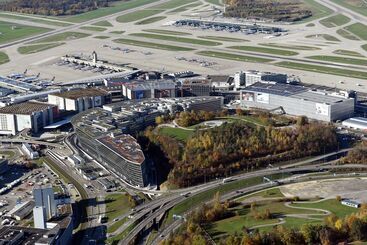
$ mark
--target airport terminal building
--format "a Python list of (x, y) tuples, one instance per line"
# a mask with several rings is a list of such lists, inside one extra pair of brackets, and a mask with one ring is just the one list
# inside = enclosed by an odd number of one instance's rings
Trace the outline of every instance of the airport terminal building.
[(327, 93), (323, 91), (317, 91), (311, 90), (302, 86), (297, 86), (285, 84), (273, 83), (255, 83), (241, 91), (240, 100), (242, 107), (253, 108), (259, 108), (269, 110), (283, 110), (286, 114), (298, 116), (306, 116), (311, 119), (313, 119), (330, 122), (332, 121), (341, 120), (352, 117), (354, 113), (355, 103), (355, 98), (350, 94), (346, 92), (340, 93)]

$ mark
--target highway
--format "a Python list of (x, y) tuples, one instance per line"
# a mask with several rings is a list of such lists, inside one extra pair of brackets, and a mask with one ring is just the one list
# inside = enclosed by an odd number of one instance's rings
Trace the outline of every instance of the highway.
[(109, 18), (114, 18), (119, 16), (122, 15), (130, 13), (147, 8), (149, 8), (162, 3), (168, 2), (171, 0), (158, 0), (158, 1), (133, 8), (112, 14), (97, 18), (93, 19), (80, 23), (76, 23), (76, 24), (64, 27), (44, 33), (34, 36), (27, 38), (22, 39), (12, 42), (0, 45), (0, 49), (6, 48), (12, 46), (28, 42), (35, 41), (53, 35), (61, 33), (68, 31), (87, 25), (93, 24), (93, 23), (105, 20)]
[[(315, 165), (283, 169), (276, 168), (261, 170), (252, 173), (248, 173), (238, 176), (232, 177), (235, 181), (248, 179), (256, 177), (262, 177), (277, 174), (308, 171), (313, 172), (318, 172), (322, 168), (326, 170), (345, 168), (343, 169), (358, 168), (367, 168), (366, 165), (351, 164), (349, 165), (337, 165), (327, 166)], [(130, 231), (129, 235), (119, 242), (119, 244), (128, 244), (139, 234), (142, 229), (148, 225), (155, 219), (167, 211), (174, 206), (187, 199), (188, 197), (183, 196), (175, 194), (176, 198), (170, 201), (161, 200), (164, 204), (159, 210), (154, 212), (154, 209), (144, 209), (146, 217)], [(203, 188), (197, 188), (191, 192), (190, 197), (220, 186), (223, 185), (222, 180), (209, 183)], [(225, 195), (227, 198), (236, 193), (235, 191)], [(250, 188), (255, 188), (257, 191), (256, 187), (250, 187), (242, 190), (250, 190), (255, 191)], [(270, 187), (265, 184), (259, 186), (262, 187)], [(134, 222), (130, 222), (127, 227)], [(139, 215), (144, 216), (143, 213)]]

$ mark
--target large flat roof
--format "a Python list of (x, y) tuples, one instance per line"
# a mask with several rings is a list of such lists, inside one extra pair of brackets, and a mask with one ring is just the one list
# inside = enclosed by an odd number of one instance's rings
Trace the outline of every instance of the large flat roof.
[(66, 92), (54, 93), (53, 95), (64, 98), (72, 99), (76, 99), (85, 97), (104, 96), (108, 95), (108, 92), (105, 91), (100, 89), (94, 88), (88, 88), (84, 89), (80, 89), (65, 91)]
[(48, 104), (44, 103), (34, 102), (23, 102), (25, 103), (15, 104), (11, 105), (0, 108), (0, 114), (16, 114), (31, 115), (32, 113), (45, 110), (51, 107), (55, 107), (55, 105)]
[(341, 96), (333, 95), (324, 91), (314, 91), (307, 88), (308, 87), (287, 84), (277, 83), (264, 83), (258, 82), (245, 88), (244, 91), (248, 91), (260, 93), (264, 93), (282, 96), (294, 98), (321, 103), (332, 104), (340, 102), (348, 99)]
[(101, 143), (127, 160), (137, 164), (141, 164), (144, 162), (145, 158), (140, 146), (137, 142), (135, 138), (134, 139), (131, 135), (123, 134), (118, 136), (113, 137), (109, 136), (102, 137), (98, 139), (97, 140)]

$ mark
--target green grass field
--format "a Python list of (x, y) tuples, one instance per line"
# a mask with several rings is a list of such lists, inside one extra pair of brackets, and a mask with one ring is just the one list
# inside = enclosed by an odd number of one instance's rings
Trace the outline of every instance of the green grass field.
[(271, 54), (276, 55), (289, 56), (293, 56), (298, 54), (297, 52), (288, 50), (278, 49), (268, 48), (264, 47), (248, 46), (232, 46), (227, 48), (234, 49), (244, 51), (256, 52), (261, 53)]
[[(14, 151), (6, 150), (1, 150), (0, 153), (0, 157), (4, 157), (3, 156), (8, 159), (11, 158), (13, 158), (15, 156), (15, 152)], [(0, 56), (2, 55), (0, 52)], [(5, 52), (4, 54), (6, 55)]]
[(351, 58), (335, 56), (322, 56), (317, 55), (315, 56), (310, 56), (305, 58), (307, 58), (315, 60), (332, 62), (348, 64), (356, 65), (367, 66), (367, 59), (363, 59)]
[(195, 132), (192, 130), (186, 130), (179, 128), (164, 127), (159, 129), (159, 133), (163, 135), (169, 136), (177, 139), (181, 141), (185, 141)]
[(322, 73), (336, 75), (347, 77), (351, 77), (365, 79), (367, 76), (367, 72), (357, 71), (330, 67), (308, 64), (293, 62), (289, 62), (283, 61), (285, 62), (279, 62), (274, 64), (281, 67), (282, 67), (299, 70), (303, 70), (310, 71), (318, 73)]
[(83, 26), (78, 29), (84, 30), (96, 32), (102, 32), (107, 30), (106, 28), (94, 26)]
[(367, 26), (361, 23), (356, 23), (345, 27), (345, 29), (358, 37), (362, 40), (367, 40)]
[(31, 54), (39, 52), (46, 50), (66, 44), (62, 42), (57, 42), (59, 43), (49, 43), (30, 45), (22, 46), (18, 48), (18, 52), (21, 54)]
[(65, 17), (58, 17), (58, 20), (59, 19), (76, 23), (84, 22), (90, 20), (117, 13), (123, 11), (127, 10), (141, 6), (152, 3), (158, 1), (156, 0), (135, 0), (133, 1), (120, 1), (112, 3), (110, 7), (102, 8), (92, 11), (76, 15)]
[(92, 38), (101, 39), (102, 39), (102, 40), (110, 38), (109, 36), (95, 36)]
[(160, 29), (146, 29), (142, 30), (142, 31), (146, 32), (162, 34), (173, 35), (181, 36), (192, 35), (191, 33), (182, 32), (176, 31), (172, 31)]
[[(367, 10), (366, 12), (367, 4), (364, 0), (331, 0), (331, 1), (336, 3), (347, 8), (351, 9), (351, 10), (363, 15), (367, 16)], [(354, 3), (356, 4), (353, 4)]]
[(193, 3), (191, 4), (185, 5), (172, 10), (167, 13), (177, 13), (186, 11), (193, 8), (197, 7), (201, 5), (201, 3)]
[(64, 27), (72, 25), (72, 23), (64, 22), (50, 19), (42, 18), (44, 19), (36, 18), (31, 15), (27, 15), (23, 14), (21, 15), (18, 13), (15, 15), (2, 12), (0, 13), (0, 17), (6, 18), (12, 20), (12, 19), (19, 20), (29, 21), (29, 22), (45, 24), (53, 26), (59, 26)]
[(77, 32), (65, 32), (63, 33), (57, 34), (44, 38), (31, 42), (34, 43), (41, 43), (58, 42), (63, 41), (74, 40), (87, 37), (91, 35), (89, 34)]
[(92, 24), (92, 25), (104, 27), (112, 27), (113, 25), (108, 21), (100, 21), (98, 22)]
[(112, 31), (109, 33), (114, 34), (122, 34), (126, 32), (124, 31)]
[(313, 15), (310, 17), (295, 23), (303, 23), (308, 22), (325, 17), (333, 13), (334, 12), (330, 9), (321, 4), (318, 3), (314, 0), (303, 0), (303, 1), (306, 5), (306, 7), (312, 11)]
[(111, 221), (115, 218), (129, 211), (131, 208), (130, 204), (129, 204), (127, 196), (124, 194), (110, 194), (105, 197), (106, 206), (106, 211), (105, 216), (109, 219), (107, 220)]
[(355, 51), (347, 50), (345, 50), (339, 49), (332, 52), (335, 54), (342, 55), (351, 56), (360, 57), (364, 57), (363, 55)]
[(337, 29), (337, 34), (338, 34), (343, 37), (347, 39), (356, 41), (360, 40), (359, 38), (349, 31), (348, 31), (345, 29), (339, 29), (338, 31)]
[(160, 10), (140, 10), (120, 16), (116, 18), (116, 21), (121, 23), (125, 23), (132, 22), (146, 18), (152, 16), (161, 12)]
[(271, 59), (263, 58), (259, 57), (242, 55), (235, 54), (222, 52), (210, 51), (201, 51), (196, 53), (199, 55), (210, 57), (212, 57), (230, 60), (238, 61), (247, 62), (264, 63), (274, 61)]
[(219, 0), (204, 0), (208, 3), (209, 3), (220, 6), (223, 6), (222, 2)]
[(367, 44), (365, 44), (361, 46), (362, 49), (366, 51), (367, 51)]
[(32, 36), (50, 31), (51, 29), (44, 28), (31, 26), (15, 24), (16, 23), (6, 22), (0, 21), (0, 44), (2, 44), (14, 41)]
[(206, 46), (217, 46), (223, 44), (219, 42), (217, 42), (204, 40), (191, 38), (182, 37), (174, 36), (170, 36), (157, 34), (145, 33), (131, 33), (133, 34), (129, 34), (129, 35), (137, 37), (141, 37), (145, 38), (161, 40), (166, 41), (178, 42), (183, 43), (199, 45)]
[(172, 51), (191, 51), (195, 49), (183, 47), (170, 45), (161, 44), (135, 40), (131, 39), (121, 38), (119, 39), (113, 40), (114, 42), (124, 44), (130, 45), (143, 47), (157, 49)]
[[(9, 56), (4, 52), (0, 52), (0, 65), (3, 64), (4, 64), (10, 61)], [(12, 153), (11, 151), (12, 155), (14, 155), (13, 151)]]
[(236, 38), (225, 37), (217, 36), (199, 36), (199, 38), (207, 39), (212, 40), (218, 41), (235, 42), (249, 42), (249, 40)]
[(165, 10), (177, 8), (183, 5), (196, 2), (198, 0), (184, 0), (186, 1), (178, 0), (171, 0), (171, 1), (157, 5), (151, 8), (154, 9)]
[[(215, 239), (213, 240), (218, 240), (221, 236), (225, 236), (231, 234), (237, 233), (241, 233), (243, 226), (248, 228), (259, 225), (271, 224), (275, 224), (279, 222), (277, 218), (262, 220), (257, 220), (252, 216), (250, 208), (244, 208), (240, 206), (230, 210), (238, 213), (238, 215), (212, 223), (207, 228), (208, 233)], [(321, 212), (303, 209), (295, 209), (285, 206), (283, 202), (270, 202), (266, 204), (258, 204), (256, 207), (257, 211), (263, 212), (267, 209), (269, 209), (271, 213), (277, 216), (281, 216), (289, 214), (321, 214)], [(299, 218), (292, 222), (293, 228), (296, 228), (301, 226), (309, 220)], [(319, 221), (320, 224), (323, 221)], [(261, 230), (263, 228), (258, 228)]]
[(162, 20), (166, 18), (166, 16), (156, 16), (154, 17), (148, 18), (135, 23), (137, 25), (142, 25), (154, 23)]
[(114, 232), (125, 223), (128, 219), (127, 217), (124, 218), (114, 223), (110, 226), (107, 229), (107, 233), (112, 233)]
[(272, 198), (280, 198), (284, 197), (283, 193), (281, 192), (279, 188), (270, 188), (265, 190), (241, 197), (235, 200), (240, 202), (252, 197)]
[(312, 34), (314, 35), (309, 35), (305, 37), (308, 38), (323, 38), (325, 40), (335, 42), (339, 42), (341, 41), (337, 38), (328, 34)]
[(341, 14), (338, 14), (321, 20), (319, 22), (326, 27), (331, 28), (339, 26), (346, 24), (350, 22), (350, 18)]
[(331, 200), (325, 200), (320, 202), (314, 203), (294, 203), (290, 206), (298, 207), (315, 208), (325, 209), (333, 213), (337, 216), (339, 217), (343, 217), (350, 214), (358, 211), (358, 209), (346, 206), (341, 204), (341, 203), (334, 199), (329, 199)]
[(294, 50), (308, 50), (312, 51), (317, 50), (321, 50), (320, 48), (312, 46), (296, 45), (289, 45), (274, 43), (262, 43), (258, 45), (278, 48)]

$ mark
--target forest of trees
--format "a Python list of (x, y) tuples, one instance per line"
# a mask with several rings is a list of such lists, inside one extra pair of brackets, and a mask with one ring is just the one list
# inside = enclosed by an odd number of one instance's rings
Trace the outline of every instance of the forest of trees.
[[(367, 238), (367, 205), (363, 204), (358, 212), (354, 213), (343, 218), (338, 217), (333, 214), (326, 217), (323, 224), (303, 224), (300, 229), (294, 228), (286, 228), (280, 225), (275, 227), (270, 232), (260, 232), (257, 230), (250, 231), (244, 226), (242, 234), (232, 234), (221, 240), (216, 244), (223, 245), (303, 245), (314, 244), (331, 245), (340, 243), (344, 244), (355, 241), (365, 241)], [(187, 220), (175, 233), (170, 235), (167, 239), (161, 242), (161, 245), (173, 245), (190, 244), (201, 245), (212, 244), (207, 241), (207, 237), (203, 228), (211, 223), (224, 218), (228, 215), (228, 209), (236, 203), (226, 202), (221, 205), (218, 194), (214, 199), (213, 204), (209, 205), (202, 205), (200, 208), (189, 215)], [(264, 211), (266, 213), (271, 211)]]
[(348, 152), (347, 156), (341, 159), (340, 162), (344, 164), (349, 164), (347, 163), (354, 164), (367, 164), (367, 142), (364, 141), (358, 145), (350, 151)]
[(309, 123), (292, 127), (279, 129), (271, 126), (267, 127), (257, 127), (238, 121), (207, 130), (199, 130), (185, 142), (181, 142), (171, 137), (156, 133), (153, 128), (148, 128), (140, 138), (140, 142), (144, 142), (143, 147), (147, 150), (154, 147), (156, 155), (158, 147), (171, 167), (168, 177), (168, 182), (179, 187), (194, 185), (218, 177), (229, 176), (235, 172), (253, 169), (266, 166), (270, 163), (294, 159), (306, 156), (322, 153), (333, 150), (337, 147), (337, 139), (335, 131), (331, 126), (319, 123)]
[(291, 22), (296, 21), (312, 16), (312, 11), (309, 10), (301, 0), (225, 0), (228, 5), (226, 9), (225, 15), (231, 17), (236, 17), (252, 19), (270, 19), (276, 21), (286, 21)]
[(5, 1), (0, 4), (0, 9), (2, 10), (23, 13), (30, 14), (49, 15), (54, 16), (79, 14), (97, 9), (101, 7), (108, 7), (110, 2), (117, 1), (115, 0), (14, 0), (10, 1)]

